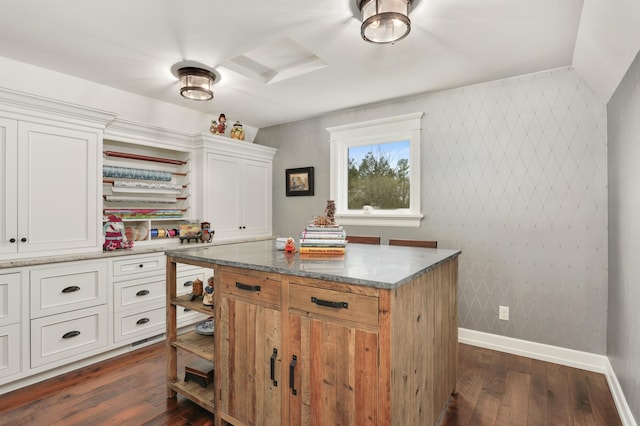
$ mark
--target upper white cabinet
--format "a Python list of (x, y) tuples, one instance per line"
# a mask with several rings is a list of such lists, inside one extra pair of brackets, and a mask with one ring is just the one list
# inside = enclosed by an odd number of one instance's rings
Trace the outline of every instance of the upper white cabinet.
[(76, 253), (99, 250), (101, 245), (99, 215), (101, 188), (99, 184), (99, 167), (101, 163), (102, 130), (112, 115), (54, 101), (20, 95), (0, 90), (0, 258)]
[(214, 238), (223, 239), (241, 239), (247, 237), (272, 236), (272, 163), (276, 150), (267, 147), (241, 142), (229, 142), (217, 139), (203, 148), (203, 183), (202, 187), (203, 219), (209, 221), (215, 233)]
[(18, 212), (15, 205), (17, 197), (17, 121), (5, 119), (0, 117), (0, 255), (7, 253), (15, 253), (17, 249), (17, 216)]

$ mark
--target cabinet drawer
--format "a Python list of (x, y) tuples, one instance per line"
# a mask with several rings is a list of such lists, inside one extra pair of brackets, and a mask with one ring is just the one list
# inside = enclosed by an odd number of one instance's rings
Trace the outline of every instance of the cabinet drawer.
[(370, 325), (378, 327), (378, 298), (370, 296), (301, 285), (291, 283), (289, 289), (289, 299), (290, 309), (300, 311), (304, 313), (313, 313), (341, 320)]
[(277, 279), (278, 275), (265, 273), (256, 272), (255, 275), (249, 275), (241, 274), (226, 270), (221, 270), (221, 292), (245, 299), (257, 304), (265, 304), (281, 306), (281, 281)]
[(166, 311), (165, 306), (135, 313), (116, 313), (114, 320), (114, 338), (115, 342), (119, 342), (127, 340), (138, 339), (152, 336), (165, 331)]
[(164, 275), (160, 276), (114, 283), (114, 312), (130, 309), (134, 309), (145, 306), (163, 304), (165, 300), (166, 281)]
[(21, 371), (21, 365), (20, 324), (13, 324), (8, 326), (0, 327), (0, 384), (4, 378), (11, 376)]
[[(13, 273), (9, 274), (0, 275), (0, 326), (8, 325), (10, 324), (19, 322), (20, 318), (20, 281), (20, 273)], [(2, 356), (0, 351), (0, 357)]]
[(33, 318), (101, 305), (107, 303), (107, 262), (89, 262), (83, 263), (61, 265), (42, 269), (33, 269), (30, 273), (30, 288), (31, 318)]
[(107, 305), (50, 316), (31, 320), (31, 367), (33, 368), (57, 361), (71, 362), (76, 359), (90, 355), (97, 350), (107, 345), (107, 334), (108, 324)]
[(166, 259), (164, 255), (160, 254), (160, 255), (147, 256), (143, 257), (126, 257), (120, 260), (113, 261), (113, 277), (129, 276), (146, 273), (165, 273)]

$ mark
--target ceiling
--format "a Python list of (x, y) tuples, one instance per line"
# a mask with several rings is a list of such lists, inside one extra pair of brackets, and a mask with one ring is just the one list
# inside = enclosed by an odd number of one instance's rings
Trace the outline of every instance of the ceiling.
[[(170, 0), (25, 0), (3, 2), (0, 17), (0, 56), (35, 65), (216, 116), (220, 112), (257, 128), (300, 120), (332, 111), (424, 92), (462, 86), (571, 65), (583, 4), (581, 0), (414, 0), (411, 14), (412, 30), (408, 37), (393, 45), (373, 45), (360, 38), (360, 21), (354, 0), (234, 0)], [(215, 98), (207, 103), (181, 99), (177, 80), (171, 72), (171, 66), (183, 60), (196, 61), (215, 69), (222, 77), (214, 87)]]

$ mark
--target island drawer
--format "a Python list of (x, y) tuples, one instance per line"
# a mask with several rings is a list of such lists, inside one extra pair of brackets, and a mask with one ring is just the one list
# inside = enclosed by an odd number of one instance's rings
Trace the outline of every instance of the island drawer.
[(221, 293), (244, 299), (252, 303), (266, 305), (264, 304), (281, 306), (281, 282), (277, 274), (261, 273), (259, 271), (249, 274), (241, 274), (231, 270), (227, 270), (223, 269), (220, 274)]
[(302, 314), (311, 313), (346, 321), (354, 322), (378, 327), (378, 297), (352, 293), (290, 283), (289, 292), (289, 306), (291, 311), (301, 311)]

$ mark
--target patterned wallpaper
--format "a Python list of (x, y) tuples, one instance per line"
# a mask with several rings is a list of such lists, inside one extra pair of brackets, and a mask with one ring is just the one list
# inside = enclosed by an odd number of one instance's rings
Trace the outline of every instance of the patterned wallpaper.
[(638, 313), (640, 298), (640, 264), (638, 257), (640, 230), (640, 192), (638, 188), (640, 177), (640, 56), (638, 55), (608, 105), (609, 171), (610, 216), (609, 237), (610, 254), (608, 331), (607, 335), (609, 359), (636, 420), (640, 422), (640, 370), (637, 365), (640, 358), (640, 317)]
[[(440, 247), (461, 248), (459, 294), (459, 325), (464, 328), (601, 354), (606, 352), (607, 274), (607, 181), (606, 110), (572, 69), (555, 70), (456, 89), (419, 95), (333, 113), (321, 117), (260, 130), (255, 142), (280, 149), (274, 162), (274, 234), (295, 235), (305, 221), (322, 212), (329, 195), (328, 127), (424, 110), (422, 141), (422, 201), (425, 218), (420, 228), (377, 228), (355, 227), (346, 231), (356, 234), (381, 235), (384, 244), (389, 237), (438, 239)], [(285, 198), (282, 181), (285, 168), (315, 166), (316, 196), (311, 199)], [(498, 305), (510, 306), (510, 321), (498, 320)]]

